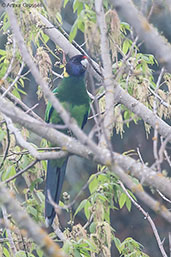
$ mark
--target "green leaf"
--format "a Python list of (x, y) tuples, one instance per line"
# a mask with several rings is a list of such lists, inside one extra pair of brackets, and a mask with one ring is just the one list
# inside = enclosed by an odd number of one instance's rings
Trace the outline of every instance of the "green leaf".
[(102, 200), (104, 202), (108, 201), (108, 198), (103, 194), (98, 193), (98, 195), (97, 193), (98, 199)]
[(71, 43), (76, 36), (78, 28), (77, 20), (76, 20), (72, 27), (69, 37), (69, 40)]
[(41, 161), (43, 169), (44, 170), (48, 169), (47, 168), (47, 162), (48, 161), (45, 160)]
[(65, 253), (69, 253), (72, 246), (71, 242), (68, 240), (67, 239), (64, 243), (63, 248), (61, 249), (63, 249)]
[(8, 250), (6, 249), (8, 248), (3, 248), (3, 255), (6, 257), (10, 257), (10, 254)]
[(103, 4), (105, 9), (108, 10), (109, 8), (108, 4), (109, 6), (108, 0), (103, 0)]
[[(124, 120), (129, 120), (131, 115), (130, 116), (130, 112), (127, 110), (125, 111), (124, 112)], [(127, 127), (129, 128), (129, 122), (130, 121), (126, 122)]]
[(37, 184), (39, 184), (43, 182), (42, 178), (38, 178), (33, 181), (32, 182), (30, 186), (30, 191), (32, 192)]
[(6, 134), (6, 132), (5, 131), (0, 129), (0, 143), (2, 141)]
[(128, 192), (135, 201), (137, 201), (136, 197), (135, 196), (132, 192), (133, 191), (127, 190)]
[(24, 88), (24, 81), (21, 77), (19, 80), (20, 85)]
[[(100, 174), (98, 177), (99, 182), (103, 183), (106, 182), (106, 177), (107, 179), (106, 174)], [(103, 166), (101, 171), (103, 171), (104, 168), (105, 170), (105, 166)]]
[(61, 24), (62, 24), (62, 17), (60, 13), (58, 11), (56, 14), (57, 21)]
[(46, 34), (42, 33), (41, 36), (42, 34), (42, 38), (45, 43), (47, 43), (49, 39), (49, 38)]
[(3, 24), (3, 31), (6, 32), (10, 25), (7, 13), (4, 15)]
[(96, 229), (96, 225), (95, 222), (92, 222), (90, 225), (89, 229), (91, 234), (94, 233), (95, 233)]
[(38, 256), (41, 257), (43, 257), (43, 251), (40, 249), (36, 247), (36, 251)]
[(79, 15), (83, 10), (84, 6), (82, 2), (81, 1), (77, 9), (77, 15)]
[(77, 15), (79, 15), (83, 9), (84, 7), (83, 3), (78, 0), (74, 0), (73, 7), (73, 12), (75, 13), (77, 10)]
[[(85, 239), (84, 238), (84, 242), (87, 244), (86, 249), (92, 251), (92, 250), (95, 251), (96, 250), (96, 246), (91, 240)], [(88, 246), (88, 247), (87, 248), (87, 246)], [(89, 256), (89, 255), (88, 254), (88, 256)]]
[(65, 8), (67, 4), (69, 1), (70, 0), (64, 0), (63, 7)]
[(6, 58), (3, 62), (3, 65), (0, 71), (0, 78), (2, 78), (5, 74), (7, 70), (8, 65), (8, 61), (6, 61)]
[(82, 20), (78, 20), (78, 29), (83, 32), (84, 32), (85, 28), (84, 23)]
[(107, 207), (104, 213), (104, 218), (106, 222), (110, 224), (110, 209), (108, 208)]
[(131, 210), (132, 202), (131, 201), (127, 196), (126, 202), (126, 206), (129, 212)]
[(4, 181), (9, 178), (15, 175), (16, 173), (15, 167), (13, 166), (9, 166), (11, 167), (8, 167), (6, 171), (3, 172), (2, 177), (2, 181)]
[(45, 199), (45, 195), (40, 191), (38, 191), (36, 192), (37, 196), (41, 202), (42, 203), (44, 203)]
[(36, 209), (35, 208), (31, 206), (27, 206), (27, 208), (26, 208), (28, 213), (35, 217), (36, 218), (37, 218), (37, 214), (38, 214)]
[(1, 49), (0, 50), (0, 55), (4, 56), (5, 54), (6, 56), (6, 51)]
[(89, 219), (90, 217), (90, 209), (91, 205), (89, 201), (87, 199), (87, 201), (84, 207), (84, 210), (86, 218)]
[(77, 249), (74, 249), (74, 257), (82, 257)]
[(3, 63), (2, 62), (6, 57), (7, 56), (2, 56), (0, 59), (0, 64), (2, 68)]
[(25, 95), (27, 95), (27, 93), (21, 89), (17, 87), (17, 91)]
[(25, 254), (27, 253), (24, 251), (18, 251), (15, 255), (15, 257), (34, 257), (34, 255), (29, 253)]
[(122, 50), (125, 55), (126, 55), (130, 47), (130, 40), (126, 39), (123, 43), (123, 45)]
[(127, 196), (126, 195), (125, 193), (122, 193), (119, 198), (119, 205), (121, 209), (124, 205), (126, 201)]
[[(96, 176), (96, 175), (93, 174), (90, 178), (89, 180), (91, 180), (91, 178), (92, 180), (89, 184), (89, 190), (91, 194), (96, 191), (96, 190), (98, 187), (98, 180)], [(92, 178), (94, 177), (94, 178), (93, 180)]]
[(126, 30), (130, 31), (130, 25), (129, 24), (125, 22), (121, 22), (120, 27), (121, 25), (121, 31), (126, 32)]
[(74, 217), (76, 216), (78, 212), (79, 212), (83, 209), (86, 204), (86, 202), (89, 200), (85, 199), (84, 199), (77, 208), (75, 212)]
[(73, 5), (73, 12), (75, 12), (76, 11), (79, 4), (79, 1), (78, 0), (74, 0)]
[(12, 91), (12, 94), (19, 99), (21, 99), (20, 95), (16, 88)]
[(120, 254), (121, 252), (121, 248), (120, 250), (121, 242), (118, 238), (114, 237), (113, 239), (116, 247), (118, 250)]

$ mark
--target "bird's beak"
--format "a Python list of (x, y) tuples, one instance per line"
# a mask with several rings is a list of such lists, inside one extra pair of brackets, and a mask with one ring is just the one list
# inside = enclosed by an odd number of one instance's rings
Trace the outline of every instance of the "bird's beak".
[(81, 61), (82, 66), (86, 69), (87, 68), (89, 63), (87, 59), (86, 58)]

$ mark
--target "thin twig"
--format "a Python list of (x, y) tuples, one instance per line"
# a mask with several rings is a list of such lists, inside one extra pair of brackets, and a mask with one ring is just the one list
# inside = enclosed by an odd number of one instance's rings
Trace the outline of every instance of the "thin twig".
[(114, 120), (113, 110), (114, 102), (114, 86), (112, 70), (112, 65), (110, 55), (109, 47), (109, 43), (107, 37), (107, 28), (105, 20), (105, 16), (103, 6), (103, 1), (101, 0), (96, 0), (95, 3), (95, 8), (97, 17), (97, 21), (100, 29), (101, 39), (101, 55), (103, 63), (103, 75), (104, 79), (105, 97), (105, 108), (104, 125), (104, 129), (103, 134), (106, 134), (101, 137), (101, 142), (99, 143), (103, 145), (104, 148), (106, 139), (107, 139), (108, 142), (106, 142), (109, 147), (110, 145), (110, 140), (113, 129), (114, 124), (113, 120)]
[(15, 127), (11, 119), (6, 116), (5, 115), (5, 119), (8, 127), (10, 131), (10, 132), (14, 134), (19, 145), (25, 148), (29, 151), (31, 155), (37, 157), (39, 153), (37, 151), (35, 147), (26, 141), (25, 140), (18, 129)]
[[(15, 104), (19, 106), (20, 106), (21, 109), (27, 112), (27, 111), (31, 109), (26, 105), (19, 99), (9, 92), (8, 92), (6, 96), (7, 98)], [(31, 115), (32, 116), (36, 119), (40, 121), (43, 121), (35, 112), (31, 111), (29, 111)], [(6, 90), (3, 86), (0, 86), (0, 93), (3, 94)]]
[[(64, 209), (68, 209), (72, 207), (76, 202), (81, 195), (85, 190), (94, 178), (93, 176), (92, 178), (88, 180), (84, 186), (83, 186), (79, 192), (72, 201), (73, 202), (71, 202), (67, 205), (64, 206)], [(98, 172), (95, 174), (93, 175), (97, 176), (101, 174), (104, 174), (104, 170), (103, 172), (101, 171), (99, 172)]]
[(20, 69), (17, 75), (14, 80), (11, 84), (2, 95), (1, 98), (2, 96), (2, 98), (6, 96), (8, 92), (10, 92), (13, 87), (17, 82), (20, 77), (23, 70), (25, 64), (24, 63), (23, 61), (20, 68)]
[(2, 182), (5, 184), (10, 182), (15, 179), (22, 174), (33, 167), (38, 161), (39, 160), (35, 160), (26, 167), (18, 172), (13, 176), (9, 178)]
[[(159, 158), (158, 149), (158, 125), (156, 122), (154, 130), (153, 143), (153, 152), (157, 168), (160, 173), (161, 170)], [(153, 105), (153, 109), (154, 115), (157, 115), (157, 95), (156, 97), (159, 87), (160, 87), (160, 83), (164, 73), (165, 69), (163, 68), (162, 68), (157, 81), (155, 91), (155, 95)]]
[(14, 36), (13, 37), (13, 46), (12, 57), (10, 63), (6, 72), (3, 78), (2, 77), (2, 81), (5, 81), (11, 72), (15, 57), (16, 49), (16, 40)]
[(21, 238), (23, 245), (23, 246), (25, 253), (26, 257), (29, 257), (28, 254), (26, 247), (26, 246), (23, 235), (21, 233)]
[(143, 165), (144, 165), (144, 162), (141, 154), (140, 151), (139, 147), (137, 147), (137, 152), (140, 160)]
[(30, 108), (27, 108), (29, 109), (25, 112), (28, 113), (32, 112), (38, 105), (39, 107), (39, 103), (36, 103), (35, 105)]
[(162, 163), (163, 159), (163, 155), (165, 155), (167, 161), (171, 168), (171, 161), (168, 155), (167, 156), (166, 146), (169, 141), (171, 137), (171, 135), (168, 137), (163, 141), (163, 139), (161, 136), (161, 145), (159, 151), (159, 162)]
[(152, 219), (148, 213), (139, 205), (141, 204), (138, 204), (128, 192), (125, 187), (123, 183), (120, 180), (119, 183), (121, 186), (123, 190), (129, 198), (131, 201), (136, 207), (139, 211), (143, 213), (144, 216), (148, 221), (149, 222), (154, 234), (158, 245), (160, 250), (163, 257), (167, 257), (167, 255), (164, 249), (163, 244), (161, 240), (156, 227)]
[(169, 251), (170, 255), (169, 253), (170, 257), (171, 257), (171, 232), (169, 232), (169, 237), (168, 235), (169, 239)]
[(148, 87), (149, 91), (159, 100), (161, 104), (167, 108), (171, 108), (171, 105), (170, 105), (163, 100), (158, 94), (155, 94), (157, 93), (150, 88), (152, 87)]
[(6, 126), (7, 138), (7, 143), (6, 147), (2, 161), (0, 165), (0, 169), (1, 169), (4, 163), (4, 162), (8, 155), (8, 151), (10, 146), (10, 136), (8, 127), (6, 123), (5, 122)]
[(157, 189), (158, 194), (166, 201), (171, 204), (171, 200), (169, 199), (165, 196), (158, 190)]
[[(61, 231), (59, 227), (55, 227), (54, 230), (54, 232), (62, 242), (65, 242), (67, 239), (63, 232)], [(53, 227), (54, 227), (54, 226), (53, 225)]]
[[(29, 153), (29, 151), (28, 150), (24, 150), (19, 152), (16, 152), (11, 150), (9, 151), (10, 153), (6, 156), (9, 157), (15, 155), (28, 155)], [(37, 151), (51, 151), (49, 152), (53, 151), (57, 151), (60, 152), (57, 150), (61, 150), (61, 147), (50, 147), (48, 148), (37, 148)], [(3, 155), (0, 155), (0, 157), (3, 157)]]
[(7, 211), (5, 207), (3, 206), (1, 206), (1, 208), (2, 212), (5, 225), (7, 234), (8, 236), (9, 243), (12, 256), (15, 256), (17, 252), (17, 250), (14, 243), (10, 228), (10, 224), (9, 223)]

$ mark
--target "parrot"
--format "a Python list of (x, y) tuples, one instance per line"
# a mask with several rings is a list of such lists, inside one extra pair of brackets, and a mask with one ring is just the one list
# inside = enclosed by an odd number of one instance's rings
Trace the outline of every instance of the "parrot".
[[(89, 113), (90, 107), (90, 99), (88, 93), (86, 89), (85, 80), (85, 73), (89, 64), (87, 56), (79, 54), (72, 57), (66, 64), (65, 69), (64, 76), (57, 87), (53, 91), (54, 94), (58, 99), (62, 105), (76, 121), (79, 127), (83, 129), (87, 121)], [(64, 158), (53, 160), (47, 160), (47, 170), (45, 186), (45, 222), (47, 227), (52, 226), (56, 213), (53, 205), (49, 202), (48, 191), (52, 199), (57, 205), (59, 202), (65, 175), (68, 159), (68, 157), (62, 157)], [(45, 122), (57, 125), (64, 125), (59, 113), (55, 110), (50, 102), (48, 102), (45, 113)], [(71, 136), (69, 129), (65, 129), (60, 131)], [(51, 143), (50, 146), (54, 146)]]

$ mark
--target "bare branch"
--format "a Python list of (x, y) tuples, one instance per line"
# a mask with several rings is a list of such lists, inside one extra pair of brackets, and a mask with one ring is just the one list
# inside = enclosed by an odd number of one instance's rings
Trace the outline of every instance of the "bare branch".
[(114, 105), (114, 86), (112, 70), (112, 65), (109, 52), (109, 43), (107, 37), (107, 30), (103, 6), (103, 1), (95, 0), (95, 7), (98, 24), (100, 29), (101, 37), (101, 54), (103, 65), (103, 71), (102, 69), (104, 81), (105, 95), (105, 106), (104, 127), (104, 134), (105, 134), (101, 139), (101, 144), (105, 146), (105, 137), (107, 137), (107, 143), (109, 142), (113, 131), (114, 121), (114, 109), (113, 111)]

